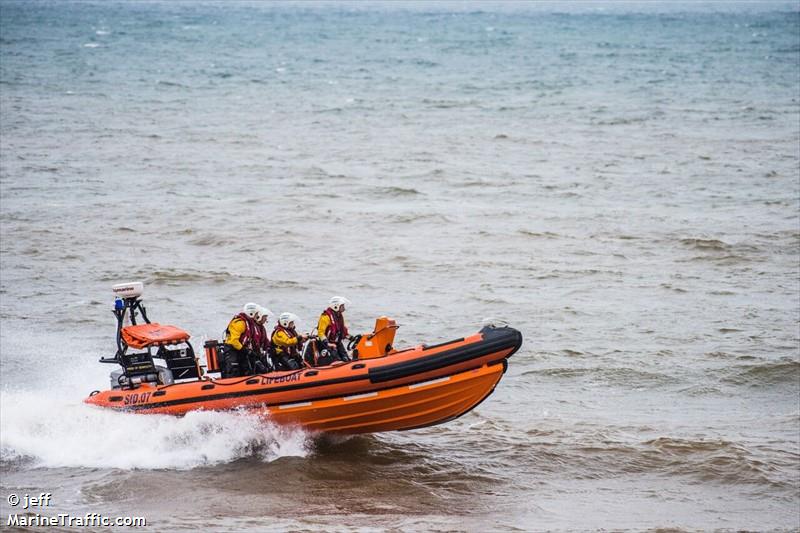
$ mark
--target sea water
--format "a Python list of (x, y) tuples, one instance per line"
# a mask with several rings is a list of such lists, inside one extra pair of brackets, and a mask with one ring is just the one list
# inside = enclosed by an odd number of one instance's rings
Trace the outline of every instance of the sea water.
[[(378, 530), (795, 529), (800, 527), (800, 20), (797, 3), (591, 3), (545, 4), (500, 3), (0, 2), (0, 509), (4, 521), (11, 511), (7, 494), (52, 492), (53, 504), (42, 511), (146, 516), (151, 530)], [(310, 330), (332, 294), (347, 296), (350, 329), (368, 332), (380, 314), (399, 321), (397, 347), (444, 341), (474, 333), (488, 316), (518, 328), (526, 339), (494, 394), (470, 414), (447, 424), (416, 431), (333, 439), (273, 426), (244, 413), (195, 412), (182, 418), (128, 415), (84, 406), (83, 397), (107, 385), (110, 366), (96, 363), (115, 350), (112, 283), (142, 280), (150, 318), (191, 331), (196, 346), (220, 333), (247, 300), (301, 316), (301, 329)]]

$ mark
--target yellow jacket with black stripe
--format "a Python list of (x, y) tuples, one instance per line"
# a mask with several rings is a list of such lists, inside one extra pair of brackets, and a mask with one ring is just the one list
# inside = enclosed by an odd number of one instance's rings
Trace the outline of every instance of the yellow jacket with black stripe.
[(277, 328), (273, 331), (272, 340), (272, 344), (277, 355), (287, 353), (290, 355), (295, 355), (299, 346), (300, 337), (291, 335), (288, 330), (281, 328)]
[(242, 350), (241, 336), (246, 332), (246, 322), (237, 316), (232, 319), (226, 330), (226, 337), (224, 343), (229, 345), (238, 350)]
[[(317, 327), (317, 336), (320, 340), (327, 341), (327, 337), (326, 333), (328, 328), (331, 324), (331, 320), (327, 313), (323, 312), (320, 316)], [(342, 321), (346, 329), (346, 322), (343, 316)]]

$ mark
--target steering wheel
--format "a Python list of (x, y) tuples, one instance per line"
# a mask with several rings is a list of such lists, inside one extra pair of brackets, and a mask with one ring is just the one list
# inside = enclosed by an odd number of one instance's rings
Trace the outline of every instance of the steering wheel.
[(363, 335), (360, 334), (353, 336), (349, 342), (348, 341), (347, 350), (351, 352), (352, 352), (358, 344), (362, 337), (362, 336)]

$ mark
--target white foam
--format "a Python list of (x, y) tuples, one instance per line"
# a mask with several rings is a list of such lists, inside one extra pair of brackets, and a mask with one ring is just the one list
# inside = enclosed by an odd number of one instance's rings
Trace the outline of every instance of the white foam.
[(116, 412), (53, 396), (49, 393), (2, 391), (0, 395), (0, 454), (3, 460), (30, 459), (39, 467), (79, 467), (135, 469), (186, 469), (229, 462), (244, 457), (257, 457), (268, 462), (284, 456), (308, 456), (310, 447), (309, 434), (297, 429), (280, 428), (252, 414), (241, 412), (196, 411), (179, 418), (166, 415), (145, 415)]

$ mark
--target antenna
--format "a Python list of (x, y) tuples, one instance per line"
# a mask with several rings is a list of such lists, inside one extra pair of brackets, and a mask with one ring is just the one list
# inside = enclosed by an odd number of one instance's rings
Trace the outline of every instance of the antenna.
[(117, 336), (116, 334), (117, 352), (116, 357), (118, 360), (125, 351), (121, 336), (121, 331), (123, 327), (126, 314), (130, 310), (129, 318), (132, 325), (136, 325), (137, 321), (136, 319), (137, 311), (141, 313), (142, 317), (146, 323), (150, 323), (143, 305), (140, 298), (144, 288), (142, 282), (130, 282), (113, 285), (112, 290), (116, 297), (113, 312), (117, 319)]
[(143, 282), (129, 282), (127, 283), (122, 283), (114, 285), (112, 288), (113, 293), (118, 297), (125, 299), (139, 297), (143, 292)]

